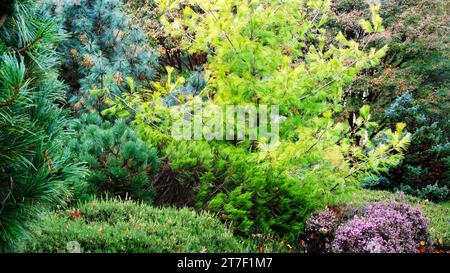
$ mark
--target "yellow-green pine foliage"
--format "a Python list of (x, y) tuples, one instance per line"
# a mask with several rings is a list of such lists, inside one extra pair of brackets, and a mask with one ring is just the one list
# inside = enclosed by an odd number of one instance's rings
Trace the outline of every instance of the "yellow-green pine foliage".
[[(280, 105), (280, 140), (275, 149), (265, 149), (265, 140), (251, 141), (180, 142), (171, 140), (167, 124), (161, 117), (167, 116), (170, 111), (163, 103), (163, 97), (172, 92), (170, 78), (164, 91), (157, 91), (145, 100), (143, 95), (134, 95), (139, 106), (133, 123), (141, 136), (152, 143), (156, 139), (165, 141), (160, 143), (160, 148), (167, 156), (167, 168), (175, 172), (172, 188), (197, 194), (196, 204), (220, 213), (221, 217), (231, 222), (242, 232), (265, 232), (294, 237), (303, 231), (304, 219), (312, 211), (330, 201), (335, 193), (349, 190), (358, 185), (360, 179), (375, 172), (385, 171), (401, 159), (401, 153), (408, 143), (409, 135), (404, 132), (404, 124), (399, 124), (396, 129), (379, 132), (373, 141), (367, 137), (375, 126), (370, 117), (370, 106), (361, 107), (360, 116), (353, 121), (357, 126), (351, 130), (346, 122), (336, 119), (337, 114), (343, 110), (342, 98), (344, 88), (351, 83), (360, 71), (377, 63), (388, 48), (369, 49), (339, 34), (333, 43), (325, 43), (324, 30), (330, 1), (279, 1), (257, 0), (253, 1), (219, 0), (167, 1), (159, 1), (160, 7), (165, 12), (162, 20), (170, 36), (180, 40), (189, 53), (208, 53), (208, 63), (204, 66), (207, 85), (200, 95), (206, 104), (228, 105), (233, 104)], [(184, 9), (183, 16), (173, 16), (172, 10)], [(380, 24), (374, 7), (373, 23)], [(381, 32), (381, 26), (375, 25), (371, 28)], [(357, 142), (350, 135), (359, 135)], [(178, 171), (186, 172), (179, 176)]]

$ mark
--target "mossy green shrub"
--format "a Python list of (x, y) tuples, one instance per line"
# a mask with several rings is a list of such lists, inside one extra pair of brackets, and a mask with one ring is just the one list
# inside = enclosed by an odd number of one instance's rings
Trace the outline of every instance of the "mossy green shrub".
[(34, 228), (32, 239), (26, 240), (20, 251), (27, 252), (72, 252), (71, 246), (79, 244), (81, 253), (117, 253), (194, 252), (245, 252), (249, 250), (241, 244), (225, 226), (212, 216), (206, 213), (195, 212), (188, 209), (156, 208), (129, 200), (125, 201), (115, 200), (100, 200), (96, 199), (87, 203), (81, 203), (77, 209), (45, 213), (40, 221)]

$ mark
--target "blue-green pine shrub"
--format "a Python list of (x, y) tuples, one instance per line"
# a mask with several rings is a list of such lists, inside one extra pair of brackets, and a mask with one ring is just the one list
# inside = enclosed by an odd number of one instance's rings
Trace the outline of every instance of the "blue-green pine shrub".
[(158, 160), (155, 149), (151, 148), (137, 137), (134, 131), (128, 126), (124, 120), (116, 120), (115, 122), (103, 121), (99, 114), (95, 112), (96, 113), (84, 114), (77, 120), (73, 123), (72, 128), (78, 132), (72, 139), (68, 141), (68, 149), (73, 160), (86, 163), (90, 173), (87, 179), (86, 187), (79, 190), (79, 198), (85, 198), (89, 195), (105, 195), (127, 197), (151, 201), (153, 196), (152, 177), (156, 174), (158, 166)]

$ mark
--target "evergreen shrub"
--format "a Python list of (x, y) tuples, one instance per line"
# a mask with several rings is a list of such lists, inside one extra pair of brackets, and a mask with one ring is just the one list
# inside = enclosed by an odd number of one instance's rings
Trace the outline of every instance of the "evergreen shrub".
[(22, 248), (23, 252), (50, 252), (59, 253), (77, 251), (69, 247), (75, 242), (79, 244), (81, 253), (137, 253), (188, 252), (192, 253), (209, 252), (245, 252), (250, 251), (229, 230), (214, 217), (206, 213), (198, 213), (185, 208), (178, 210), (171, 208), (155, 208), (144, 204), (131, 201), (109, 200), (101, 200), (97, 199), (87, 203), (81, 203), (76, 210), (64, 210), (45, 214), (39, 223), (35, 226), (32, 239), (25, 242)]

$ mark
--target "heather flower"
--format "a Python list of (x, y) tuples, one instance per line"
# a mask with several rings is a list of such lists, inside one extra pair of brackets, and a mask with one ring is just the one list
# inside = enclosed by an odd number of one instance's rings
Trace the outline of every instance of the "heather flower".
[(337, 228), (332, 247), (332, 252), (373, 253), (405, 253), (417, 252), (421, 241), (428, 241), (428, 222), (419, 208), (412, 208), (405, 204), (396, 202), (384, 203), (379, 202), (366, 205), (363, 209), (362, 215), (356, 215), (350, 220)]

